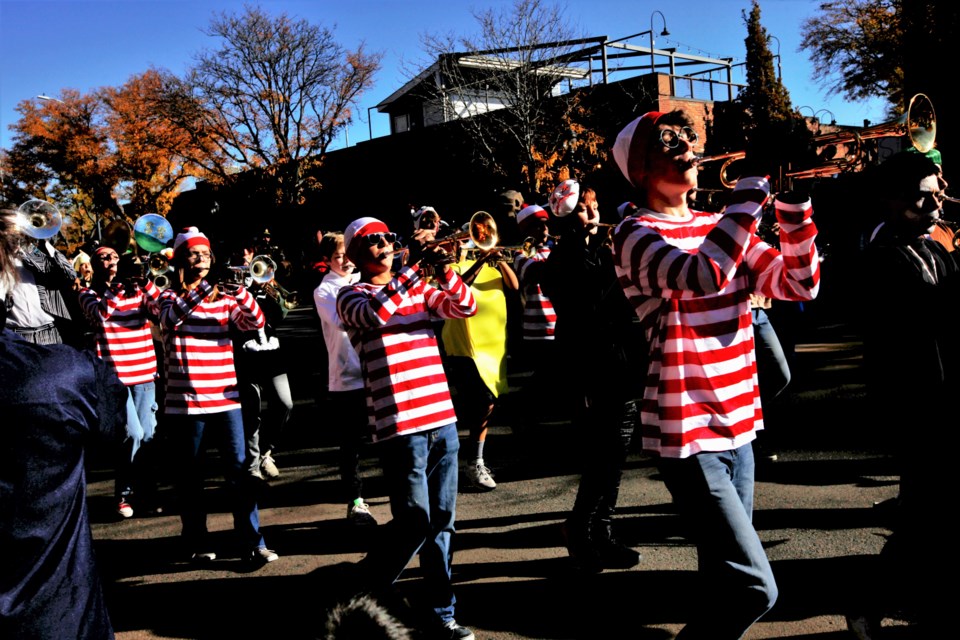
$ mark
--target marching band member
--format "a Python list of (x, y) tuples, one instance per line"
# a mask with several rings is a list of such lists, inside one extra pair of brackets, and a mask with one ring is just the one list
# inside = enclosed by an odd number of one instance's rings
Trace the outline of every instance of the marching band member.
[[(364, 561), (374, 590), (392, 585), (418, 552), (430, 603), (437, 617), (437, 632), (450, 639), (473, 640), (474, 634), (454, 621), (455, 599), (451, 582), (452, 540), (457, 499), (459, 443), (456, 418), (431, 321), (435, 317), (444, 318), (469, 317), (477, 311), (472, 293), (446, 261), (445, 252), (438, 247), (424, 248), (422, 243), (434, 236), (426, 229), (414, 233), (405, 266), (395, 275), (391, 272), (397, 238), (382, 221), (367, 216), (353, 221), (345, 231), (346, 254), (360, 269), (361, 281), (341, 288), (337, 302), (338, 314), (360, 356), (371, 416), (390, 495), (392, 520), (388, 525), (387, 543), (373, 550)], [(424, 284), (421, 261), (434, 267), (437, 287)]]
[(255, 488), (244, 469), (246, 446), (230, 331), (232, 327), (241, 331), (256, 330), (264, 326), (264, 316), (251, 294), (239, 284), (212, 285), (207, 279), (214, 260), (209, 239), (195, 227), (187, 227), (174, 240), (173, 264), (179, 275), (178, 285), (164, 291), (160, 298), (160, 316), (166, 355), (166, 390), (165, 411), (181, 474), (178, 485), (181, 502), (182, 538), (194, 560), (207, 561), (217, 558), (207, 539), (206, 512), (203, 490), (204, 477), (200, 461), (204, 436), (209, 428), (222, 438), (220, 449), (227, 468), (225, 474), (233, 494), (234, 529), (250, 561), (261, 563), (275, 561), (279, 556), (266, 546), (260, 530)]
[(477, 313), (470, 317), (445, 320), (442, 332), (442, 339), (446, 355), (446, 365), (453, 385), (457, 392), (455, 400), (456, 412), (460, 424), (467, 428), (470, 443), (476, 453), (468, 459), (466, 474), (473, 486), (481, 490), (493, 490), (497, 485), (485, 463), (484, 450), (488, 429), (488, 422), (495, 408), (497, 398), (507, 390), (507, 307), (506, 290), (516, 291), (519, 286), (518, 280), (509, 263), (500, 259), (500, 250), (489, 250), (474, 259), (467, 259), (465, 252), (454, 268), (470, 288), (476, 302)]
[(79, 304), (94, 329), (97, 355), (108, 363), (127, 388), (126, 425), (127, 437), (117, 470), (116, 485), (117, 511), (124, 518), (133, 516), (132, 495), (147, 501), (153, 498), (153, 487), (146, 484), (142, 448), (152, 441), (157, 425), (156, 413), (158, 409), (156, 398), (157, 359), (150, 323), (158, 321), (160, 292), (153, 282), (139, 276), (118, 278), (119, 253), (113, 247), (102, 245), (95, 250), (93, 260), (93, 277), (91, 286), (80, 291)]
[(599, 233), (600, 215), (595, 192), (572, 181), (561, 183), (550, 200), (564, 239), (553, 249), (547, 261), (542, 286), (557, 310), (556, 336), (558, 365), (565, 368), (556, 378), (571, 382), (556, 395), (568, 399), (573, 422), (578, 428), (582, 466), (582, 475), (573, 509), (562, 527), (567, 547), (579, 569), (596, 574), (606, 568), (630, 568), (639, 562), (641, 554), (617, 541), (612, 532), (612, 519), (619, 493), (622, 470), (636, 419), (638, 388), (636, 373), (643, 364), (642, 338), (636, 318), (617, 281), (611, 248), (606, 233)]
[(641, 414), (643, 449), (659, 457), (661, 473), (683, 517), (688, 518), (698, 550), (703, 596), (679, 638), (737, 639), (776, 602), (777, 588), (768, 559), (752, 523), (754, 461), (751, 443), (763, 425), (757, 380), (750, 308), (750, 293), (786, 300), (813, 300), (819, 288), (819, 269), (810, 201), (795, 194), (781, 194), (776, 203), (780, 230), (781, 252), (762, 241), (754, 234), (770, 192), (766, 178), (752, 177), (739, 180), (723, 213), (707, 213), (690, 210), (687, 197), (698, 184), (694, 148), (698, 138), (690, 120), (681, 110), (668, 113), (649, 112), (631, 122), (619, 133), (612, 151), (619, 168), (637, 192), (638, 211), (619, 224), (614, 239), (617, 275), (644, 328), (650, 347)]
[(551, 302), (541, 289), (540, 282), (545, 265), (553, 246), (553, 241), (549, 233), (549, 213), (544, 207), (537, 205), (527, 205), (517, 213), (517, 222), (522, 236), (532, 243), (534, 251), (529, 256), (519, 251), (515, 259), (514, 268), (519, 280), (523, 312), (522, 332), (523, 360), (531, 364), (533, 373), (521, 392), (521, 420), (524, 427), (537, 424), (543, 414), (543, 400), (549, 386), (548, 376), (554, 365), (554, 337), (556, 314)]

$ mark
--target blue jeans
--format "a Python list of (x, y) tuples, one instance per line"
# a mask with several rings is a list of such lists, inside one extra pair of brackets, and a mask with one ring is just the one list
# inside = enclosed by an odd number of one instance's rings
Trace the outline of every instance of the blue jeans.
[(791, 379), (791, 373), (788, 360), (785, 354), (780, 341), (766, 311), (760, 308), (756, 308), (751, 311), (755, 343), (755, 349), (761, 398), (761, 406), (766, 406), (769, 400), (776, 398), (788, 386)]
[(244, 549), (250, 550), (265, 546), (259, 527), (259, 515), (254, 485), (244, 468), (246, 453), (244, 430), (240, 408), (220, 413), (188, 415), (170, 415), (168, 422), (174, 450), (174, 462), (179, 468), (178, 489), (181, 505), (182, 536), (191, 551), (209, 551), (206, 540), (207, 532), (207, 513), (203, 494), (205, 475), (202, 463), (202, 442), (208, 427), (219, 439), (219, 451), (225, 467), (224, 474), (230, 490), (235, 531)]
[(678, 636), (678, 640), (708, 639), (713, 640), (735, 640), (741, 638), (752, 625), (774, 605), (778, 591), (768, 559), (752, 523), (754, 464), (752, 445), (748, 443), (732, 451), (702, 453), (683, 459), (662, 459), (659, 466), (665, 482), (697, 546), (702, 593), (691, 601), (693, 619)]
[(121, 459), (117, 462), (116, 485), (116, 494), (118, 498), (128, 498), (134, 491), (133, 485), (142, 478), (135, 478), (137, 471), (134, 467), (136, 456), (141, 447), (153, 439), (157, 425), (156, 413), (158, 409), (156, 399), (155, 382), (151, 381), (127, 387), (128, 393), (126, 407), (126, 438), (121, 449)]
[(429, 603), (443, 622), (453, 619), (456, 600), (451, 583), (452, 540), (458, 489), (458, 459), (459, 441), (456, 423), (412, 435), (400, 435), (379, 444), (384, 475), (389, 488), (392, 518), (383, 537), (384, 543), (368, 556), (367, 562), (379, 587), (395, 582), (412, 559), (419, 553)]
[(154, 382), (146, 382), (128, 387), (128, 399), (126, 407), (127, 420), (126, 425), (126, 435), (132, 442), (131, 459), (135, 456), (142, 443), (150, 442), (155, 434), (157, 424), (156, 413), (158, 409)]

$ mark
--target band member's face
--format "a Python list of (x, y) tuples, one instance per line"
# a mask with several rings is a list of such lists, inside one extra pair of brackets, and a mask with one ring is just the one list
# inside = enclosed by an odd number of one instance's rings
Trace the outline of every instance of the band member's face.
[(591, 233), (596, 233), (597, 226), (599, 223), (600, 217), (597, 200), (594, 194), (588, 191), (584, 193), (577, 205), (576, 213), (580, 221), (583, 226), (592, 225)]
[(677, 125), (668, 125), (660, 124), (656, 135), (652, 137), (648, 150), (648, 161), (647, 172), (644, 180), (649, 190), (654, 191), (666, 190), (672, 192), (678, 189), (688, 191), (697, 187), (697, 167), (692, 163), (695, 156), (693, 142), (682, 133), (685, 128)]
[(345, 254), (343, 243), (340, 243), (331, 257), (331, 269), (338, 275), (342, 277), (348, 276), (354, 272), (355, 266), (351, 260)]
[(431, 230), (435, 233), (439, 233), (439, 226), (440, 220), (437, 214), (430, 212), (425, 212), (421, 217), (418, 226), (419, 229), (424, 229)]
[[(93, 272), (91, 264), (85, 262), (80, 264), (79, 270), (79, 274), (80, 278), (84, 280), (89, 281), (92, 276)], [(117, 268), (114, 264), (114, 270)]]
[(359, 248), (355, 251), (356, 265), (364, 275), (379, 275), (391, 270), (394, 256), (394, 246), (392, 241), (388, 242), (381, 234), (370, 234), (377, 237), (364, 236), (354, 240), (359, 243)]
[(96, 253), (92, 259), (97, 261), (98, 269), (103, 275), (105, 280), (109, 283), (116, 276), (119, 259), (118, 253), (111, 249), (104, 249)]
[(912, 191), (904, 195), (899, 201), (898, 205), (901, 209), (898, 222), (906, 231), (920, 235), (932, 232), (935, 225), (940, 218), (940, 212), (943, 200), (942, 181), (935, 175), (931, 175), (921, 180), (916, 191)]
[(209, 272), (212, 261), (212, 254), (209, 248), (201, 245), (188, 250), (186, 257), (186, 263), (189, 274), (196, 278), (204, 278)]
[(549, 229), (546, 221), (539, 219), (531, 225), (531, 231), (530, 235), (538, 244), (542, 244), (547, 241), (549, 234)]

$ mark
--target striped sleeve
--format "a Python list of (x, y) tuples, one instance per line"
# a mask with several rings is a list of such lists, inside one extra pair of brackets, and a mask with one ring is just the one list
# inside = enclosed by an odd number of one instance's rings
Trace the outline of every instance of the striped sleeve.
[(202, 280), (199, 286), (192, 290), (185, 296), (181, 296), (171, 289), (167, 289), (162, 293), (159, 301), (161, 325), (165, 328), (170, 329), (182, 324), (189, 315), (207, 296), (212, 291), (212, 287), (206, 280)]
[(110, 318), (118, 306), (118, 300), (114, 292), (108, 287), (103, 296), (99, 296), (96, 292), (89, 288), (83, 288), (79, 295), (79, 303), (87, 319), (95, 326), (99, 327)]
[(780, 231), (780, 252), (757, 239), (748, 252), (747, 261), (753, 272), (758, 274), (756, 287), (759, 293), (775, 299), (799, 301), (812, 300), (818, 293), (820, 277), (820, 262), (815, 241), (817, 230), (812, 218), (812, 203), (808, 200), (802, 203), (793, 204), (776, 201), (776, 208)]
[[(628, 297), (649, 296), (660, 298), (694, 298), (717, 293), (730, 283), (743, 260), (766, 200), (768, 186), (765, 179), (746, 179), (760, 184), (745, 185), (717, 221), (712, 214), (697, 215), (691, 224), (652, 226), (635, 217), (626, 219), (618, 226), (614, 238), (615, 254), (618, 258), (618, 275)], [(703, 237), (702, 230), (711, 225), (716, 225)]]
[(249, 331), (256, 330), (263, 327), (265, 323), (265, 317), (254, 297), (246, 288), (241, 287), (233, 298), (235, 298), (235, 304), (232, 305), (231, 312), (231, 321), (236, 327), (242, 331)]
[(434, 314), (445, 319), (466, 318), (475, 315), (477, 310), (475, 300), (471, 289), (453, 269), (442, 271), (438, 281), (440, 285), (439, 289), (431, 287), (425, 294), (425, 302)]

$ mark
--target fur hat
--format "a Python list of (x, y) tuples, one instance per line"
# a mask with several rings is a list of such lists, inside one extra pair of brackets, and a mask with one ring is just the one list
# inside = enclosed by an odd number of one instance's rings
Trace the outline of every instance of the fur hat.
[(630, 184), (635, 187), (639, 187), (644, 175), (646, 167), (646, 151), (644, 147), (658, 121), (664, 113), (652, 111), (646, 113), (629, 123), (618, 135), (612, 149), (615, 162)]
[(515, 190), (509, 190), (500, 194), (501, 204), (505, 213), (515, 215), (523, 208), (524, 199), (521, 193)]
[(549, 220), (549, 214), (541, 205), (528, 205), (521, 209), (517, 215), (517, 221), (521, 231), (525, 232), (538, 220), (546, 221)]
[(569, 179), (559, 183), (549, 198), (549, 205), (551, 210), (555, 216), (562, 217), (567, 216), (575, 210), (580, 196), (580, 184), (575, 180)]
[(385, 223), (373, 217), (362, 217), (355, 220), (349, 224), (344, 232), (344, 253), (353, 260), (354, 239), (373, 233), (388, 233), (389, 229)]
[(183, 257), (188, 250), (196, 246), (205, 246), (209, 249), (211, 246), (209, 239), (195, 227), (191, 226), (183, 229), (175, 238), (173, 247), (175, 256)]

